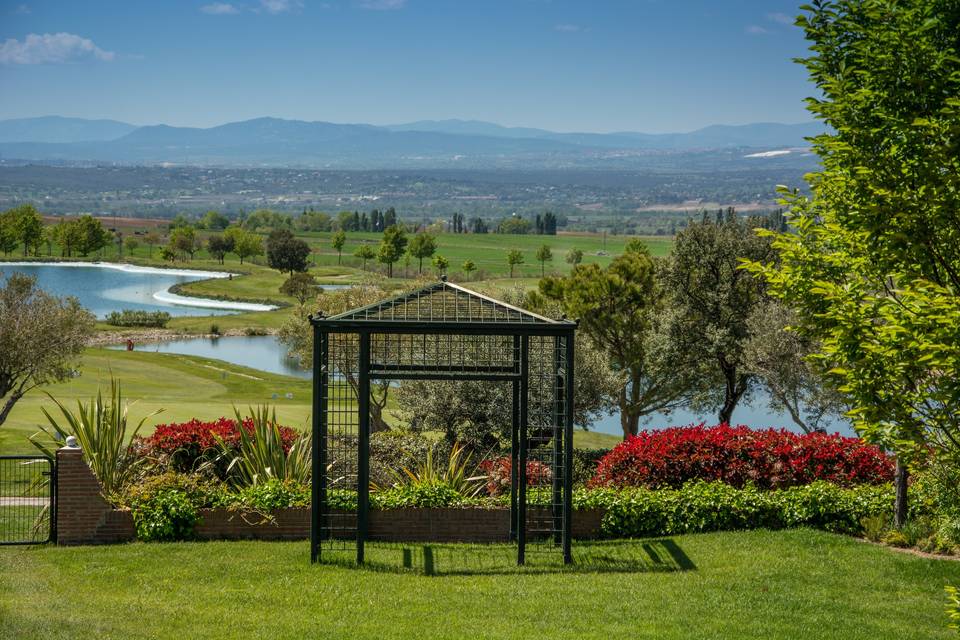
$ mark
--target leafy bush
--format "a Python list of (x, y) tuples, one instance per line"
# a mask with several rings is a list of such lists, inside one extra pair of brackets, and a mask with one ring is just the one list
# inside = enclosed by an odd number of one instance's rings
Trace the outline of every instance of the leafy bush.
[[(220, 438), (234, 454), (239, 450), (240, 432), (237, 420), (222, 417), (214, 421), (202, 421), (197, 418), (185, 423), (159, 424), (151, 436), (135, 441), (135, 448), (142, 457), (149, 458), (162, 467), (181, 472), (192, 472), (213, 461), (221, 451), (217, 444)], [(279, 427), (284, 448), (287, 452), (299, 436), (298, 432), (287, 427)], [(214, 465), (213, 470), (218, 477), (225, 478), (227, 461), (218, 466)], [(242, 421), (244, 430), (249, 433), (254, 427), (252, 418), (247, 418)]]
[(948, 628), (960, 630), (960, 590), (953, 586), (946, 586), (945, 590), (948, 597), (948, 603), (946, 609), (947, 614), (950, 621)]
[(139, 327), (164, 328), (171, 318), (169, 313), (161, 311), (150, 312), (141, 310), (123, 310), (110, 312), (105, 319), (106, 324), (122, 327)]
[[(511, 485), (512, 465), (512, 459), (508, 456), (490, 460), (485, 460), (478, 467), (486, 473), (487, 480), (486, 485), (487, 492), (491, 496), (497, 496), (503, 494), (509, 494)], [(526, 483), (528, 487), (535, 487), (550, 484), (553, 478), (553, 473), (549, 466), (537, 460), (528, 460), (526, 467)]]
[(146, 477), (136, 484), (130, 486), (123, 492), (112, 496), (113, 502), (119, 506), (132, 508), (137, 504), (151, 501), (158, 493), (174, 491), (185, 495), (196, 508), (209, 508), (228, 505), (234, 499), (230, 494), (226, 485), (221, 482), (196, 474), (187, 474), (168, 471), (160, 474)]
[(595, 476), (599, 462), (610, 452), (610, 449), (575, 449), (573, 451), (573, 479), (575, 485), (586, 485)]
[(454, 487), (446, 483), (435, 482), (423, 484), (408, 484), (394, 487), (385, 491), (376, 492), (371, 495), (371, 505), (378, 509), (392, 509), (412, 507), (417, 508), (434, 508), (460, 506), (466, 503), (464, 495)]
[(236, 423), (245, 425), (250, 421), (252, 428), (238, 429), (238, 441), (230, 442), (218, 435), (214, 435), (219, 453), (212, 465), (220, 465), (227, 461), (225, 474), (227, 480), (236, 486), (252, 486), (271, 479), (290, 480), (304, 484), (309, 482), (312, 469), (312, 436), (308, 433), (300, 434), (289, 446), (285, 439), (285, 430), (277, 423), (275, 409), (263, 406), (250, 410), (252, 416), (244, 418), (236, 411)]
[(198, 518), (197, 508), (186, 493), (175, 489), (164, 489), (154, 494), (136, 500), (131, 507), (132, 514), (137, 537), (144, 541), (162, 541), (185, 540), (191, 538)]
[(272, 478), (266, 481), (247, 487), (234, 494), (230, 507), (261, 512), (268, 512), (272, 510), (294, 507), (309, 507), (311, 503), (311, 489), (309, 485), (300, 483), (290, 480), (281, 480), (277, 478)]
[[(372, 433), (369, 441), (371, 485), (380, 486), (389, 486), (395, 479), (395, 474), (405, 468), (411, 469), (423, 466), (426, 462), (428, 454), (440, 459), (449, 458), (450, 446), (445, 440), (433, 440), (420, 434), (391, 430)], [(341, 449), (356, 450), (356, 437), (350, 438), (337, 446)], [(351, 463), (355, 463), (355, 453), (353, 453)]]
[(601, 459), (591, 485), (599, 487), (679, 487), (692, 480), (721, 481), (737, 488), (752, 484), (765, 489), (774, 489), (803, 485), (822, 480), (843, 486), (889, 483), (893, 475), (893, 460), (876, 447), (858, 439), (820, 433), (797, 434), (783, 430), (753, 430), (745, 426), (731, 427), (727, 425), (708, 427), (701, 424), (687, 427), (677, 427), (656, 431), (645, 431), (622, 442)]

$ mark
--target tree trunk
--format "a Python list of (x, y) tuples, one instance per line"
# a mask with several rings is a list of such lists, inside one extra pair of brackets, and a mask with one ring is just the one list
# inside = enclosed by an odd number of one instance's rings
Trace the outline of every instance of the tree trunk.
[[(618, 404), (620, 411), (620, 419), (624, 440), (631, 436), (637, 435), (639, 428), (639, 419), (641, 416), (641, 412), (637, 405), (639, 387), (633, 384), (623, 386), (619, 394)], [(630, 396), (628, 399), (628, 387), (630, 390)]]
[(2, 426), (17, 401), (24, 395), (23, 392), (13, 391), (7, 398), (2, 408), (0, 408), (0, 424)]
[(735, 366), (729, 366), (721, 359), (721, 367), (725, 380), (725, 391), (724, 401), (719, 412), (718, 418), (720, 423), (729, 425), (733, 414), (741, 398), (746, 390), (746, 385), (743, 380), (740, 380)]
[(896, 462), (894, 483), (896, 494), (895, 500), (894, 521), (894, 526), (898, 529), (902, 528), (906, 522), (908, 509), (908, 495), (907, 491), (908, 485), (909, 472), (905, 464), (904, 465), (898, 456)]

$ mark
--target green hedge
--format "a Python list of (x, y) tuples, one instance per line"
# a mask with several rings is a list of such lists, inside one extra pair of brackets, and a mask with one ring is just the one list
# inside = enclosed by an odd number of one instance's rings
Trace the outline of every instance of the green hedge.
[(112, 326), (127, 327), (137, 327), (164, 328), (172, 317), (169, 313), (161, 311), (150, 312), (141, 310), (132, 310), (126, 309), (118, 312), (114, 310), (108, 314), (105, 319), (105, 323)]

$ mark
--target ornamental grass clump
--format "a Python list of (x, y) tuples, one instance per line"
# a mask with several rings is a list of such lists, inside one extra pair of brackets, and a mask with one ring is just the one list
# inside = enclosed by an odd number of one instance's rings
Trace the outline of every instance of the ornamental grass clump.
[[(289, 445), (285, 445), (283, 428), (277, 422), (275, 409), (263, 406), (250, 410), (251, 429), (238, 429), (239, 438), (235, 446), (220, 435), (213, 434), (220, 455), (211, 464), (226, 464), (225, 478), (233, 486), (242, 487), (256, 485), (270, 479), (289, 480), (303, 484), (309, 483), (311, 475), (311, 450), (312, 438), (310, 434), (303, 433)], [(236, 410), (236, 424), (244, 424), (245, 418)]]

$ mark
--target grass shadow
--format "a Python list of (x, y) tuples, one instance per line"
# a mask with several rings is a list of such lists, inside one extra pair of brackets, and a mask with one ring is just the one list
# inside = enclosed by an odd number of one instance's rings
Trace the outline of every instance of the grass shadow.
[(363, 570), (393, 573), (412, 573), (427, 576), (461, 576), (484, 575), (590, 573), (637, 573), (693, 571), (697, 569), (696, 565), (672, 538), (641, 540), (581, 541), (573, 544), (574, 563), (570, 565), (563, 565), (560, 549), (551, 545), (528, 545), (525, 566), (516, 566), (516, 546), (505, 544), (487, 545), (391, 543), (367, 543), (365, 550), (365, 563), (357, 566), (353, 548), (321, 553), (321, 563)]

